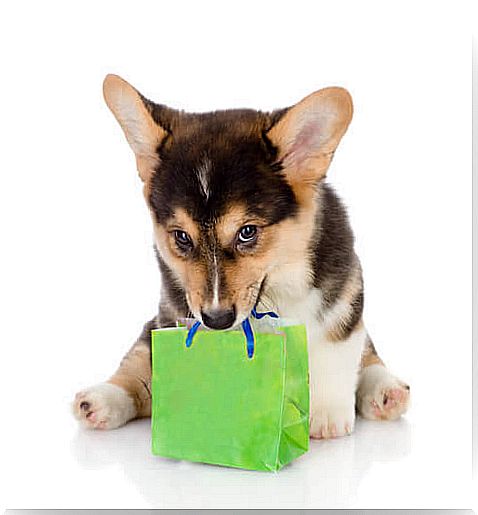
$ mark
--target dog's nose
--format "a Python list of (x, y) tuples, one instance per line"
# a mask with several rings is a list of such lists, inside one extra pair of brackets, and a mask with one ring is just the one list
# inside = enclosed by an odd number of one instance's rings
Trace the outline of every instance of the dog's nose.
[(215, 329), (226, 329), (232, 326), (235, 320), (236, 316), (235, 306), (228, 309), (223, 309), (206, 311), (201, 311), (201, 314), (203, 322), (208, 328)]

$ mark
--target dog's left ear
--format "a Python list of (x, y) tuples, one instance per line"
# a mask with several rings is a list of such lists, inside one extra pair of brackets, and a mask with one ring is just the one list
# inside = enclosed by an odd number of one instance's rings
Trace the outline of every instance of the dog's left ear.
[(287, 110), (268, 133), (268, 137), (278, 149), (283, 168), (288, 180), (292, 185), (308, 183), (314, 184), (325, 176), (334, 153), (352, 118), (353, 106), (351, 97), (347, 90), (337, 87), (330, 87), (315, 92)]
[(137, 168), (141, 179), (145, 182), (151, 178), (158, 164), (159, 160), (157, 149), (160, 143), (168, 133), (162, 127), (155, 122), (142, 97), (137, 90), (119, 76), (110, 74), (106, 76), (103, 85), (103, 92), (106, 103), (116, 118), (122, 128), (129, 143), (136, 157)]

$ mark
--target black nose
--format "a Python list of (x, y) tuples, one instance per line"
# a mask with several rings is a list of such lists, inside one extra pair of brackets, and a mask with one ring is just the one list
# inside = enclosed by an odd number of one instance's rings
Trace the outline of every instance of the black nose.
[(226, 329), (232, 326), (235, 320), (236, 316), (235, 306), (230, 307), (232, 308), (226, 309), (213, 310), (206, 312), (202, 311), (201, 314), (203, 322), (208, 328), (215, 329)]

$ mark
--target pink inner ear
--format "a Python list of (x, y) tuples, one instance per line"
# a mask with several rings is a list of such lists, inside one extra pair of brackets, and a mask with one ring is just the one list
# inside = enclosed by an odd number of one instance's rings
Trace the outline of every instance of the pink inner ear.
[(309, 120), (304, 122), (295, 136), (293, 143), (289, 148), (288, 157), (290, 160), (291, 164), (299, 165), (312, 155), (317, 153), (320, 148), (322, 130), (318, 119)]

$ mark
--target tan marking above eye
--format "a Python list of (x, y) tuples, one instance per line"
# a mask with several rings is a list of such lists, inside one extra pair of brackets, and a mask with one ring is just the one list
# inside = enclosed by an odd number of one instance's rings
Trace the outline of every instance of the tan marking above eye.
[(199, 227), (187, 213), (183, 208), (179, 208), (175, 210), (172, 218), (167, 222), (166, 227), (166, 231), (171, 232), (177, 230), (186, 232), (190, 237), (194, 243), (198, 241), (200, 232)]
[(258, 218), (251, 217), (247, 215), (246, 207), (242, 205), (238, 204), (233, 206), (222, 216), (221, 216), (216, 225), (216, 232), (218, 239), (222, 246), (226, 247), (230, 245), (234, 240), (238, 231), (245, 225), (254, 225), (260, 227), (266, 224), (266, 220)]

